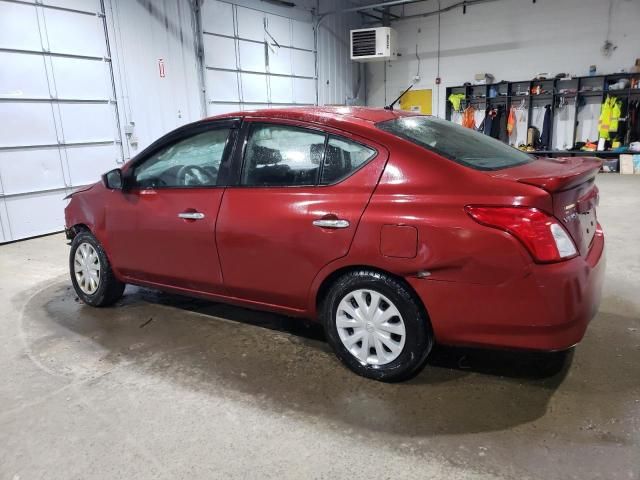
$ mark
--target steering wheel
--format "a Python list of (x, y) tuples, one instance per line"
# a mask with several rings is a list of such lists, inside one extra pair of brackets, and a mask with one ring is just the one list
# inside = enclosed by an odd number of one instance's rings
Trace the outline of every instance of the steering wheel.
[(187, 186), (200, 185), (211, 185), (215, 180), (211, 174), (201, 167), (193, 165), (185, 165), (180, 168), (176, 174), (177, 180), (179, 185)]

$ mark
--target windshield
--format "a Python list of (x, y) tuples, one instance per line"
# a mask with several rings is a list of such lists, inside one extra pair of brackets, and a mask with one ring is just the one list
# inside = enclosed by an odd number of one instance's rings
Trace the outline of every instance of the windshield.
[(496, 170), (524, 164), (534, 161), (533, 157), (484, 134), (475, 131), (438, 118), (426, 116), (408, 116), (378, 123), (377, 126), (381, 129), (408, 140), (463, 165), (479, 170)]

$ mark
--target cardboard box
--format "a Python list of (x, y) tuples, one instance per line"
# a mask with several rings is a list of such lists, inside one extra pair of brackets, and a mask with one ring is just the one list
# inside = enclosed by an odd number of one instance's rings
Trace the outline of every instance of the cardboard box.
[(620, 174), (640, 174), (640, 154), (621, 154), (620, 157)]
[(494, 80), (494, 76), (492, 74), (488, 73), (477, 73), (479, 74), (475, 74), (474, 78), (475, 82), (473, 82), (477, 85), (492, 84)]

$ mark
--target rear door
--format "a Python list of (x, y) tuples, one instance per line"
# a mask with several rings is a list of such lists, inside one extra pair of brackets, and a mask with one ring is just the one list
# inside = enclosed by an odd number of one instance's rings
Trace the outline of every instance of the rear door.
[(300, 123), (282, 121), (266, 123), (249, 119), (243, 127), (244, 147), (234, 159), (237, 167), (237, 185), (226, 189), (218, 218), (216, 236), (225, 286), (230, 295), (258, 302), (280, 305), (296, 309), (305, 308), (310, 285), (321, 268), (330, 262), (347, 254), (361, 216), (376, 186), (387, 159), (387, 150), (368, 141), (333, 131), (329, 132)]
[(202, 124), (187, 129), (143, 156), (126, 172), (125, 192), (113, 192), (115, 198), (106, 205), (107, 236), (113, 263), (123, 275), (135, 280), (189, 290), (210, 293), (223, 293), (222, 277), (215, 240), (215, 225), (224, 190), (225, 180), (223, 171), (236, 137), (238, 122), (222, 121)]

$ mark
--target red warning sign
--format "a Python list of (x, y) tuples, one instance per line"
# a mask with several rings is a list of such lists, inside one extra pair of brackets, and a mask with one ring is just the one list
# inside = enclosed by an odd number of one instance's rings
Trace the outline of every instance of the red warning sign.
[(159, 74), (160, 78), (165, 78), (165, 69), (164, 60), (161, 58), (159, 58), (158, 61), (158, 66)]

